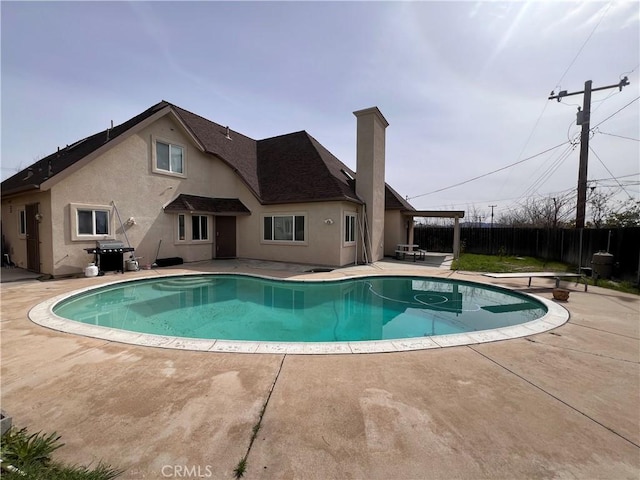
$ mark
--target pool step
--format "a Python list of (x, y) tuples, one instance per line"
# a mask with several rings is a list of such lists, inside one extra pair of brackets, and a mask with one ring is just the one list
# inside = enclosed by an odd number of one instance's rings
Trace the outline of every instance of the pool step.
[(190, 278), (178, 278), (165, 280), (161, 283), (157, 283), (153, 285), (153, 289), (163, 291), (188, 291), (196, 288), (213, 286), (219, 281), (216, 279)]

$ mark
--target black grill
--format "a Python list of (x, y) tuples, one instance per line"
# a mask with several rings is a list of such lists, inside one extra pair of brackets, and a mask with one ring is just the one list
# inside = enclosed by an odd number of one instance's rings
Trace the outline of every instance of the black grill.
[(84, 249), (90, 254), (94, 254), (94, 260), (101, 274), (107, 271), (114, 271), (124, 273), (124, 253), (133, 252), (134, 248), (124, 246), (123, 242), (110, 240), (108, 241), (96, 241), (96, 247)]

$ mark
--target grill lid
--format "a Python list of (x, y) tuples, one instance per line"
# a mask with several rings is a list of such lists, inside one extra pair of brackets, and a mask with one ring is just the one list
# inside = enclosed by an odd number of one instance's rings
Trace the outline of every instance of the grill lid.
[(124, 248), (124, 244), (122, 241), (114, 240), (100, 240), (96, 241), (96, 248), (103, 250), (112, 249), (119, 249)]

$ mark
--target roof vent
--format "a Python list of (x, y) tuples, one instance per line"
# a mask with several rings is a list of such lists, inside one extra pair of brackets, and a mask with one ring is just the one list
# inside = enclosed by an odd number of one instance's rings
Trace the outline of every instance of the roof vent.
[(110, 139), (110, 133), (113, 128), (113, 120), (111, 120), (111, 124), (110, 128), (107, 129), (107, 134), (106, 141), (109, 141)]
[(341, 169), (341, 172), (346, 176), (348, 180), (355, 180), (351, 174), (347, 171), (345, 169)]
[(225, 137), (226, 139), (231, 140), (230, 133), (230, 131), (229, 126), (226, 126), (226, 130)]

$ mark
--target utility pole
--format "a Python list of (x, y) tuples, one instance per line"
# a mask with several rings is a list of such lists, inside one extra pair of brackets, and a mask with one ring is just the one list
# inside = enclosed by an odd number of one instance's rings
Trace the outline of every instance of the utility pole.
[(569, 93), (565, 90), (559, 92), (557, 95), (552, 91), (548, 99), (556, 99), (559, 103), (563, 97), (581, 94), (584, 94), (582, 112), (578, 107), (577, 120), (577, 124), (582, 126), (580, 141), (580, 155), (578, 175), (577, 197), (576, 218), (576, 229), (580, 229), (584, 228), (585, 221), (587, 178), (589, 148), (590, 124), (591, 98), (591, 92), (614, 88), (619, 88), (621, 92), (623, 87), (629, 85), (628, 77), (625, 76), (619, 83), (597, 88), (592, 88), (592, 80), (585, 81), (584, 90)]

